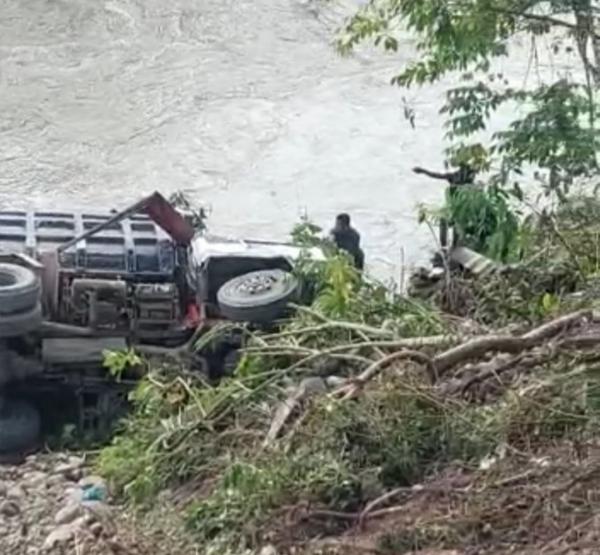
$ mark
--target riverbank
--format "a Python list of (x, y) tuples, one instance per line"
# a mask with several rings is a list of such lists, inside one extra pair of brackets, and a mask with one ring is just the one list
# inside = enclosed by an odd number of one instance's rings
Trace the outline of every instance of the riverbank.
[(302, 270), (318, 278), (317, 298), (276, 331), (248, 334), (243, 358), (233, 376), (212, 387), (179, 368), (155, 368), (134, 394), (135, 410), (111, 445), (101, 452), (96, 465), (116, 495), (149, 521), (157, 518), (157, 504), (176, 517), (173, 525), (191, 536), (194, 548), (205, 554), (314, 554), (321, 553), (432, 554), (570, 553), (569, 549), (597, 549), (600, 458), (597, 424), (600, 419), (600, 381), (598, 377), (600, 326), (596, 269), (600, 265), (594, 202), (572, 203), (559, 216), (530, 223), (529, 246), (522, 251), (520, 263), (491, 265), (483, 277), (456, 267), (435, 273), (427, 287), (403, 298), (356, 274), (343, 258), (331, 258), (323, 268), (309, 264)]

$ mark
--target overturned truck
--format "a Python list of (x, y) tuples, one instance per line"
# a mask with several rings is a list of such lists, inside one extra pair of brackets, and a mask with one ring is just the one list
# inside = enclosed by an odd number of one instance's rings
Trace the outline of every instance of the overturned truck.
[[(80, 431), (103, 434), (123, 403), (124, 393), (131, 387), (134, 378), (114, 379), (103, 365), (105, 352), (135, 348), (174, 353), (225, 319), (265, 326), (282, 316), (288, 304), (298, 293), (298, 282), (292, 273), (294, 261), (302, 252), (295, 246), (279, 243), (223, 239), (195, 231), (190, 218), (173, 207), (158, 192), (150, 196), (121, 212), (104, 214), (53, 212), (0, 211), (0, 453), (19, 450), (35, 442), (48, 418), (39, 416), (50, 411), (64, 419), (74, 419)], [(195, 368), (214, 378), (224, 373), (240, 345), (241, 334), (231, 333), (193, 355)]]

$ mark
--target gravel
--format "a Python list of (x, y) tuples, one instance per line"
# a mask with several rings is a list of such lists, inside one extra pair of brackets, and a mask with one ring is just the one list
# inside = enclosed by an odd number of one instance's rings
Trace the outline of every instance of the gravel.
[[(131, 522), (119, 507), (111, 505), (105, 481), (101, 477), (90, 475), (83, 459), (62, 454), (54, 455), (32, 455), (19, 465), (0, 465), (0, 543), (3, 553), (14, 555), (64, 554), (77, 553), (83, 555), (112, 555), (125, 553), (131, 555), (150, 555), (151, 551), (134, 541), (131, 528), (127, 529), (125, 525)], [(84, 500), (83, 492), (90, 487), (105, 494), (101, 500)]]

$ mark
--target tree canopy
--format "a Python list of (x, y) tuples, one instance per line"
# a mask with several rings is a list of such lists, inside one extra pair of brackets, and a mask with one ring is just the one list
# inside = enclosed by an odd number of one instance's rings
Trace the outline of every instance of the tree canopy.
[[(350, 53), (360, 42), (371, 41), (389, 51), (399, 51), (399, 30), (407, 30), (417, 37), (417, 56), (391, 81), (398, 86), (410, 87), (435, 82), (450, 74), (457, 74), (459, 84), (447, 90), (445, 102), (439, 111), (446, 116), (446, 137), (450, 141), (449, 156), (454, 163), (469, 163), (484, 169), (494, 168), (493, 179), (497, 183), (514, 185), (519, 192), (519, 175), (527, 163), (542, 171), (538, 174), (546, 192), (564, 199), (575, 179), (593, 175), (598, 169), (598, 152), (600, 145), (596, 123), (597, 108), (595, 94), (600, 82), (600, 5), (596, 0), (372, 0), (351, 17), (338, 37), (338, 47), (342, 53)], [(536, 86), (517, 88), (493, 69), (495, 59), (511, 56), (511, 49), (517, 36), (530, 39), (532, 63), (536, 63), (537, 47), (540, 37), (549, 39), (554, 54), (571, 53), (579, 62), (579, 67), (558, 76), (554, 82), (539, 82)], [(496, 111), (511, 102), (519, 102), (524, 114), (483, 144), (478, 136)]]

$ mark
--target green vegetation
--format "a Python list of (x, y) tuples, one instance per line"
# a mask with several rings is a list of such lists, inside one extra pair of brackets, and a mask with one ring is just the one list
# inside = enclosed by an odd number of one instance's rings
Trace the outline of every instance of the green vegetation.
[(454, 229), (454, 233), (460, 237), (461, 244), (495, 260), (503, 262), (514, 261), (520, 256), (520, 239), (519, 212), (511, 206), (509, 193), (497, 185), (491, 185), (485, 188), (465, 187), (447, 191), (445, 204), (441, 209), (433, 210), (426, 207), (421, 207), (420, 218), (421, 223), (426, 222), (433, 226), (439, 226), (443, 220), (450, 223)]
[[(510, 187), (523, 181), (523, 170), (532, 165), (539, 182), (546, 194), (564, 201), (576, 180), (594, 176), (598, 168), (597, 154), (600, 145), (596, 122), (597, 112), (596, 90), (600, 82), (600, 37), (597, 26), (598, 9), (591, 0), (530, 1), (526, 0), (370, 0), (348, 23), (338, 36), (338, 47), (344, 53), (349, 53), (364, 41), (371, 41), (389, 51), (396, 52), (399, 48), (398, 31), (405, 28), (417, 36), (417, 55), (391, 82), (403, 87), (422, 86), (449, 76), (462, 82), (448, 90), (445, 104), (439, 109), (446, 118), (449, 160), (454, 164), (467, 162), (477, 168), (492, 170), (492, 182)], [(496, 62), (511, 56), (524, 56), (517, 49), (515, 38), (530, 45), (529, 64), (519, 87), (497, 71)], [(540, 58), (544, 56), (570, 56), (570, 72), (556, 72), (553, 81), (527, 85), (529, 75), (542, 73)], [(502, 107), (521, 115), (486, 142), (481, 141), (480, 132), (486, 129), (495, 112)]]
[[(298, 271), (307, 271), (315, 282), (316, 299), (310, 307), (301, 308), (278, 332), (251, 334), (244, 356), (234, 376), (209, 387), (200, 376), (182, 375), (167, 368), (153, 370), (133, 393), (134, 411), (110, 446), (100, 452), (98, 470), (109, 479), (115, 492), (141, 511), (152, 511), (158, 495), (177, 501), (184, 525), (194, 536), (200, 549), (207, 553), (242, 553), (270, 542), (282, 550), (292, 545), (313, 553), (304, 542), (315, 537), (336, 537), (355, 529), (357, 519), (365, 517), (368, 526), (386, 518), (386, 494), (398, 491), (412, 503), (421, 486), (459, 464), (474, 482), (483, 481), (473, 499), (473, 507), (488, 506), (491, 484), (507, 479), (500, 467), (517, 463), (513, 456), (542, 457), (549, 445), (562, 445), (566, 440), (584, 443), (593, 438), (600, 415), (598, 357), (593, 351), (566, 348), (552, 349), (525, 346), (517, 354), (494, 348), (445, 365), (450, 346), (466, 342), (463, 325), (487, 326), (495, 317), (531, 326), (574, 307), (557, 298), (522, 295), (528, 317), (516, 316), (507, 309), (511, 301), (498, 289), (488, 304), (480, 303), (470, 319), (458, 318), (427, 302), (399, 296), (357, 275), (345, 256), (333, 256), (315, 273), (315, 263), (305, 259)], [(417, 546), (439, 546), (476, 545), (480, 546), (502, 541), (502, 529), (482, 535), (482, 522), (468, 503), (455, 523), (451, 518), (442, 528), (417, 521), (374, 534), (383, 553), (408, 553)], [(528, 222), (528, 252), (553, 247), (553, 256), (562, 256), (574, 282), (580, 283), (576, 267), (597, 268), (586, 248), (585, 258)], [(564, 238), (572, 239), (566, 210), (555, 222)], [(477, 279), (451, 274), (447, 282), (455, 285), (466, 279), (477, 291)], [(400, 354), (407, 355), (376, 368), (382, 360)], [(557, 344), (553, 334), (535, 345)], [(493, 278), (496, 288), (507, 278), (500, 274)], [(520, 275), (528, 275), (524, 265)]]

